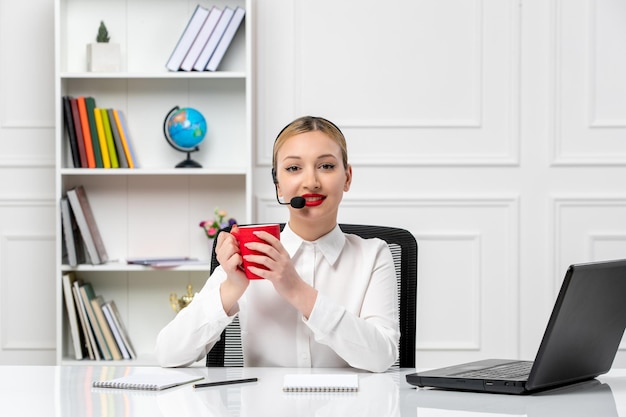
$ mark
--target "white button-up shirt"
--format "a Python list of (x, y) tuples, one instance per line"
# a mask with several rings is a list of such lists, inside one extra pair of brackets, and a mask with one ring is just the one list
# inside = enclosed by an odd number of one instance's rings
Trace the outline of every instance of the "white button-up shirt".
[(157, 339), (156, 353), (161, 366), (185, 366), (203, 358), (217, 341), (223, 329), (239, 313), (245, 366), (316, 367), (351, 367), (378, 372), (385, 370), (395, 362), (398, 352), (399, 337), (397, 285), (393, 259), (386, 243), (379, 239), (363, 239), (356, 235), (344, 234), (338, 226), (328, 234), (313, 242), (304, 241), (286, 225), (281, 235), (281, 240), (301, 278), (319, 291), (316, 302), (308, 320), (276, 292), (271, 281), (253, 280), (229, 316), (222, 308), (219, 286), (227, 277), (221, 266), (217, 268), (191, 303), (176, 316), (160, 333)]

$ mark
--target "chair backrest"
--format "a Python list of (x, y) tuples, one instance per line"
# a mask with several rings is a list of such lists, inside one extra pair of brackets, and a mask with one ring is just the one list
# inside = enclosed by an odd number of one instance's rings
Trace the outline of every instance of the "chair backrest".
[[(399, 304), (399, 320), (401, 334), (398, 360), (393, 367), (415, 368), (416, 326), (417, 272), (417, 262), (418, 248), (417, 243), (413, 235), (405, 229), (382, 226), (350, 224), (339, 224), (344, 233), (359, 235), (364, 238), (379, 238), (387, 242), (393, 256), (397, 279)], [(222, 334), (220, 339), (207, 355), (206, 366), (243, 366), (243, 357), (238, 316), (227, 327)], [(211, 272), (219, 265), (216, 256), (214, 243), (211, 262)], [(281, 224), (281, 231), (285, 225)]]

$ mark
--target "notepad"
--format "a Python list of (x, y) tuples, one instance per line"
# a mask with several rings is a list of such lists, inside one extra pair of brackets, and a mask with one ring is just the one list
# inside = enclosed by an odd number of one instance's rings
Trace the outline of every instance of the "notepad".
[(283, 391), (288, 392), (351, 392), (358, 391), (359, 387), (358, 374), (288, 374), (284, 376)]
[(154, 391), (158, 391), (170, 388), (203, 379), (204, 377), (175, 371), (161, 370), (153, 372), (141, 372), (109, 380), (101, 381), (93, 381), (93, 388), (105, 388)]

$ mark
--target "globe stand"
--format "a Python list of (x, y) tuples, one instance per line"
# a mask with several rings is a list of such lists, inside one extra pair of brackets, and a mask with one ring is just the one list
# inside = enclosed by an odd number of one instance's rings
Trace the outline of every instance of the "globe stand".
[[(191, 151), (187, 152), (187, 158), (175, 166), (177, 168), (202, 168), (202, 165), (196, 161), (192, 160), (190, 154), (191, 156)], [(198, 148), (195, 149), (198, 150)]]

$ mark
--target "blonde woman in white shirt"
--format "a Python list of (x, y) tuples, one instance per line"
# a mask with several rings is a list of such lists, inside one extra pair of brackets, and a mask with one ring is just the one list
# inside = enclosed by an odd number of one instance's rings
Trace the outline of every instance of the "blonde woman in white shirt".
[(164, 367), (186, 366), (204, 358), (219, 338), (222, 331), (238, 313), (241, 327), (244, 361), (245, 366), (315, 367), (350, 367), (377, 372), (387, 370), (397, 360), (399, 339), (396, 276), (391, 254), (386, 243), (378, 239), (365, 239), (342, 232), (337, 223), (338, 208), (344, 193), (349, 191), (352, 179), (352, 168), (348, 162), (346, 141), (342, 133), (331, 121), (318, 117), (306, 116), (295, 120), (282, 130), (274, 144), (272, 174), (278, 195), (286, 202), (297, 196), (305, 198), (304, 208), (289, 207), (289, 219), (279, 240), (264, 231), (258, 235), (266, 243), (249, 243), (251, 249), (261, 252), (248, 260), (264, 265), (268, 270), (256, 268), (251, 270), (265, 280), (248, 280), (240, 267), (242, 258), (237, 240), (229, 233), (223, 232), (218, 235), (216, 251), (220, 264), (191, 303), (176, 316), (158, 335), (156, 349), (158, 361)]

